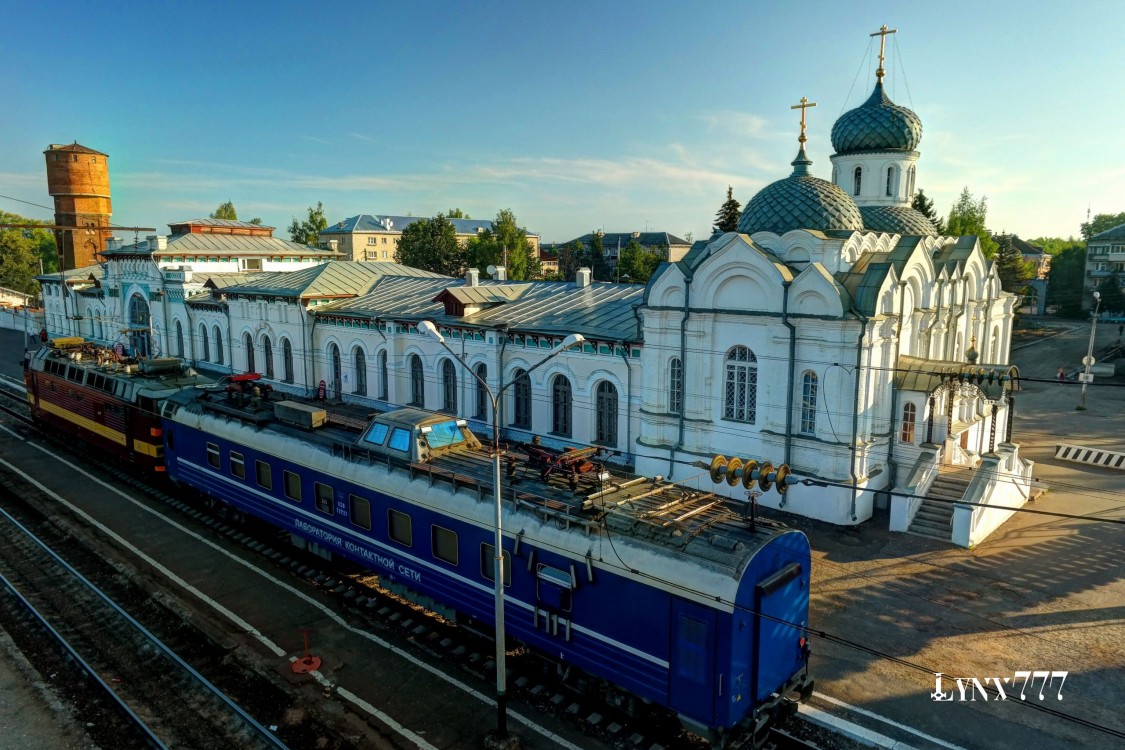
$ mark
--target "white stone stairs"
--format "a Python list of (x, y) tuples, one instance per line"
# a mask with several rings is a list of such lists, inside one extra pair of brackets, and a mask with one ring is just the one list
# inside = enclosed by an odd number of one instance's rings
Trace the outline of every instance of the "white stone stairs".
[(952, 533), (953, 503), (962, 499), (973, 476), (973, 471), (965, 466), (939, 472), (918, 509), (908, 529), (910, 533), (950, 542)]

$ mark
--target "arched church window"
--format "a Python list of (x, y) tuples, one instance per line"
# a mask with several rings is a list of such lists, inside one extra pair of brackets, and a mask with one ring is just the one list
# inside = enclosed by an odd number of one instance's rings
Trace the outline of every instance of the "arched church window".
[(838, 172), (838, 168), (833, 166), (832, 177), (832, 183), (839, 185)]
[(756, 420), (756, 398), (757, 372), (756, 357), (747, 347), (738, 345), (727, 351), (725, 366), (724, 419), (749, 423), (753, 424)]
[(341, 398), (342, 390), (342, 364), (340, 351), (338, 346), (333, 342), (329, 348), (329, 360), (331, 367), (331, 389), (334, 397), (337, 401)]
[(265, 368), (265, 377), (269, 379), (274, 379), (275, 375), (272, 347), (272, 342), (269, 336), (265, 336), (262, 341), (263, 347), (263, 355)]
[(915, 167), (911, 166), (908, 173), (908, 189), (907, 191), (909, 196), (913, 198), (915, 187)]
[(802, 400), (800, 430), (801, 434), (808, 435), (815, 435), (816, 429), (816, 414), (818, 391), (818, 382), (817, 375), (811, 371), (806, 371), (802, 378)]
[(484, 384), (487, 382), (487, 364), (481, 363), (476, 366), (474, 371), (476, 376), (476, 392), (475, 418), (482, 420), (488, 419), (488, 409), (490, 402), (490, 398)]
[(209, 341), (205, 325), (200, 323), (199, 330), (199, 338), (201, 342), (202, 350), (202, 355), (201, 357), (202, 361), (210, 361), (210, 352)]
[(907, 403), (903, 406), (900, 436), (900, 442), (913, 444), (915, 436), (916, 414), (916, 406), (912, 403)]
[(886, 178), (885, 196), (890, 197), (893, 195), (893, 186), (894, 168), (888, 166)]
[(861, 191), (862, 177), (862, 167), (857, 166), (854, 171), (854, 195), (860, 195)]
[(683, 369), (681, 359), (677, 357), (670, 360), (669, 369), (669, 411), (674, 414), (678, 414), (682, 413), (683, 407)]
[(380, 385), (380, 393), (379, 398), (383, 400), (388, 400), (389, 396), (388, 359), (386, 349), (379, 351), (378, 359), (378, 363), (380, 378), (379, 387)]
[(212, 329), (214, 341), (215, 359), (214, 361), (219, 364), (224, 364), (223, 342), (221, 330), (217, 324)]
[(284, 374), (284, 381), (288, 383), (294, 382), (294, 366), (292, 344), (288, 338), (282, 338), (282, 350)]
[(150, 342), (148, 332), (150, 313), (148, 303), (140, 293), (134, 293), (130, 299), (129, 308), (130, 344), (139, 356), (148, 356), (150, 352)]
[(184, 343), (182, 323), (178, 320), (175, 323), (176, 352), (176, 356), (180, 357), (184, 357)]

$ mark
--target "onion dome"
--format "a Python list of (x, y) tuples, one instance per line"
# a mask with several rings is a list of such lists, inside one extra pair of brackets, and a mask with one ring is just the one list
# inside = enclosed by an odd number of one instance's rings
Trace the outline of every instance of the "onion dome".
[(779, 235), (794, 229), (823, 230), (860, 230), (864, 228), (863, 218), (858, 207), (850, 195), (833, 183), (810, 175), (808, 167), (812, 163), (807, 157), (802, 143), (801, 149), (793, 162), (794, 170), (790, 176), (766, 186), (748, 202), (738, 223), (737, 232), (749, 234), (765, 230)]
[(862, 216), (864, 227), (869, 230), (913, 236), (937, 236), (937, 232), (932, 222), (922, 213), (910, 206), (888, 205), (874, 205), (859, 208)]
[(840, 155), (863, 152), (880, 151), (915, 151), (920, 141), (923, 127), (919, 118), (912, 110), (893, 103), (885, 94), (881, 80), (878, 80), (872, 94), (864, 104), (843, 114), (832, 128), (831, 139), (835, 152)]

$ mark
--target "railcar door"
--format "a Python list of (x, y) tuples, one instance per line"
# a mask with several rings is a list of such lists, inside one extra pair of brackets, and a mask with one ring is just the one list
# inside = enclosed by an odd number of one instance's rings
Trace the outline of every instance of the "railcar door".
[(669, 698), (671, 707), (678, 712), (708, 725), (713, 721), (717, 688), (715, 672), (716, 615), (714, 611), (680, 599), (673, 599), (671, 615), (670, 673)]
[(756, 586), (757, 609), (763, 616), (758, 618), (758, 626), (755, 630), (757, 641), (756, 646), (755, 697), (759, 702), (784, 685), (787, 680), (802, 669), (804, 658), (801, 643), (804, 633), (796, 625), (803, 626), (807, 624), (807, 607), (808, 595), (802, 567), (794, 561)]

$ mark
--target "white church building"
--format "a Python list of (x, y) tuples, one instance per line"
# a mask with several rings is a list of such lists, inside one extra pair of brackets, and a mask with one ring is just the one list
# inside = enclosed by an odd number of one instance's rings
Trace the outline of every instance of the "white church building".
[[(640, 472), (836, 524), (858, 525), (889, 510), (889, 528), (932, 536), (968, 547), (980, 542), (1027, 499), (1031, 470), (1010, 433), (1019, 375), (1008, 362), (1016, 297), (1001, 290), (994, 264), (983, 256), (976, 237), (943, 237), (911, 206), (922, 128), (918, 115), (886, 98), (881, 61), (869, 100), (841, 116), (832, 129), (832, 181), (814, 177), (806, 154), (804, 117), (792, 174), (765, 187), (747, 203), (736, 231), (696, 243), (683, 259), (662, 265), (646, 286), (592, 282), (587, 268), (568, 282), (508, 282), (500, 268), (492, 280), (449, 278), (393, 264), (335, 261), (286, 272), (195, 275), (185, 259), (167, 268), (168, 243), (113, 248), (96, 274), (43, 276), (49, 336), (80, 335), (140, 353), (180, 356), (216, 374), (256, 371), (278, 391), (311, 396), (322, 386), (329, 401), (378, 410), (409, 404), (459, 414), (483, 435), (491, 431), (490, 403), (466, 365), (497, 391), (506, 386), (499, 420), (506, 437), (565, 448), (597, 444)], [(705, 468), (716, 455), (789, 465), (797, 482), (784, 495), (713, 482)], [(532, 369), (571, 332), (584, 335), (586, 343)], [(432, 321), (465, 364), (457, 362), (417, 324)], [(65, 285), (70, 307), (50, 306)]]

